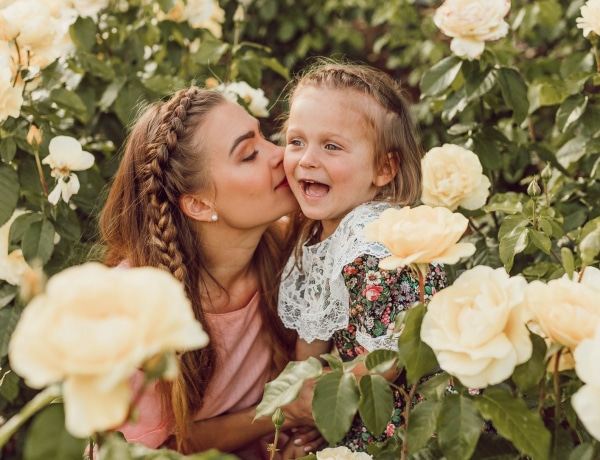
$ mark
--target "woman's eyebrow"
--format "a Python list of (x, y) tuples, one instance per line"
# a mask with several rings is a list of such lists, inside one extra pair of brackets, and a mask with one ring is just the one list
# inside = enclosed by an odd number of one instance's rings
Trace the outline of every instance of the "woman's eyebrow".
[(247, 131), (249, 132), (243, 134), (237, 138), (236, 139), (233, 144), (230, 151), (230, 155), (232, 154), (238, 145), (242, 142), (247, 139), (250, 139), (255, 137), (255, 131)]

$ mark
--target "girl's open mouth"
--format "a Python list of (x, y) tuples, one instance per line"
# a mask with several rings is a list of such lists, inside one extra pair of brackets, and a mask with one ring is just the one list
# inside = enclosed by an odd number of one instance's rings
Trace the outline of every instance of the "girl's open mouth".
[(325, 184), (313, 181), (301, 180), (300, 183), (301, 189), (304, 194), (311, 197), (322, 197), (326, 195), (329, 191), (330, 187)]

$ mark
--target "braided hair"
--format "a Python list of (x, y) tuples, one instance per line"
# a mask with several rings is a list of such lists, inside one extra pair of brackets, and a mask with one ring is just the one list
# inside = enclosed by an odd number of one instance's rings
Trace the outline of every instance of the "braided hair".
[[(107, 201), (100, 217), (100, 231), (106, 250), (105, 264), (114, 267), (125, 259), (131, 267), (152, 266), (166, 270), (183, 283), (196, 317), (210, 336), (211, 332), (203, 313), (199, 281), (210, 275), (203, 262), (202, 241), (179, 205), (180, 197), (207, 189), (210, 184), (210, 172), (206, 166), (207, 153), (203, 141), (210, 133), (202, 133), (202, 124), (214, 108), (227, 101), (223, 95), (215, 91), (193, 87), (176, 92), (168, 101), (151, 104), (145, 109), (131, 130), (120, 165), (110, 189)], [(179, 377), (171, 383), (161, 383), (164, 407), (173, 409), (164, 411), (174, 427), (178, 450), (194, 451), (194, 442), (188, 437), (193, 415), (200, 409), (207, 386), (214, 373), (217, 362), (214, 346), (211, 341), (207, 347), (179, 354)], [(276, 279), (289, 251), (278, 226), (272, 225), (261, 238), (252, 262), (259, 276), (265, 339), (273, 351), (274, 372), (282, 370), (292, 353), (294, 339), (278, 320)]]

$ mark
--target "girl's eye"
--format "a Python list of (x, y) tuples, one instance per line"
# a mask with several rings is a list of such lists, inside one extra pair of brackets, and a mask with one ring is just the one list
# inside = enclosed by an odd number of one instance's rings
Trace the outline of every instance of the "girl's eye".
[(249, 156), (246, 157), (241, 161), (246, 162), (251, 161), (257, 156), (258, 152), (258, 150), (254, 150)]
[(298, 147), (302, 145), (301, 141), (294, 139), (293, 139), (288, 142), (289, 146), (290, 145)]
[(325, 149), (328, 150), (340, 150), (340, 149), (337, 145), (329, 143), (325, 145)]

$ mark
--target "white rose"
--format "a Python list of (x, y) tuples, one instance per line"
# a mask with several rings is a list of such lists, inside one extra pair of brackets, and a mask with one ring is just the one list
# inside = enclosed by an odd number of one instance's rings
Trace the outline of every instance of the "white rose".
[(471, 151), (457, 145), (445, 144), (441, 147), (436, 147), (427, 152), (422, 160), (423, 180), (423, 191), (421, 200), (424, 204), (432, 206), (442, 206), (454, 211), (459, 206), (465, 209), (472, 210), (481, 208), (486, 202), (491, 184), (487, 176), (483, 174), (483, 170), (477, 155)]
[(433, 349), (441, 368), (459, 379), (464, 385), (474, 388), (480, 388), (499, 383), (510, 377), (517, 365), (525, 362), (531, 357), (532, 347), (523, 307), (523, 295), (527, 282), (520, 276), (510, 277), (503, 268), (493, 269), (487, 266), (477, 266), (461, 274), (452, 285), (436, 293), (428, 305), (421, 327), (421, 339)]
[(378, 241), (386, 247), (392, 255), (380, 261), (379, 266), (384, 269), (391, 270), (412, 264), (422, 265), (434, 262), (453, 264), (457, 262), (460, 258), (472, 255), (476, 247), (470, 243), (457, 243), (467, 228), (468, 220), (462, 215), (443, 208), (422, 205), (414, 208), (406, 207), (399, 209), (389, 208), (383, 211), (378, 219), (368, 224), (365, 228), (366, 241)]
[(56, 205), (61, 197), (65, 203), (69, 202), (71, 196), (79, 191), (80, 185), (78, 178), (72, 171), (79, 171), (88, 169), (94, 164), (94, 156), (90, 153), (83, 150), (80, 143), (74, 138), (67, 136), (56, 136), (50, 141), (49, 146), (50, 154), (43, 159), (41, 163), (49, 165), (52, 168), (51, 175), (57, 179), (57, 183), (54, 189), (48, 196), (49, 203)]
[(10, 70), (9, 59), (7, 55), (0, 54), (0, 123), (7, 119), (10, 116), (16, 119), (20, 114), (21, 107), (23, 104), (23, 85), (19, 84), (13, 85), (13, 80), (14, 76)]
[(89, 263), (69, 268), (50, 278), (44, 293), (34, 298), (25, 309), (9, 343), (9, 356), (12, 367), (32, 388), (41, 388), (54, 382), (63, 381), (66, 429), (76, 437), (86, 437), (95, 432), (110, 429), (120, 425), (125, 421), (131, 399), (129, 380), (132, 374), (146, 362), (162, 355), (172, 357), (173, 351), (197, 348), (207, 345), (208, 337), (195, 318), (181, 283), (165, 271), (153, 268), (110, 269), (98, 263)]
[(580, 9), (581, 17), (576, 18), (577, 27), (583, 30), (584, 37), (586, 37), (592, 32), (595, 34), (600, 36), (600, 0), (588, 0)]
[(510, 0), (447, 0), (435, 11), (434, 22), (439, 29), (446, 35), (453, 38), (450, 45), (451, 49), (456, 55), (473, 59), (479, 57), (483, 52), (486, 41), (496, 40), (507, 35), (509, 28), (508, 24), (504, 19), (510, 10)]
[(267, 117), (269, 113), (268, 109), (269, 101), (264, 94), (264, 90), (252, 88), (248, 83), (241, 81), (243, 82), (234, 82), (226, 84), (221, 84), (216, 87), (217, 90), (223, 93), (226, 97), (235, 102), (238, 102), (238, 98), (240, 98), (246, 103), (251, 114), (257, 117)]
[(582, 422), (591, 435), (600, 441), (600, 368), (597, 366), (600, 359), (600, 325), (596, 330), (593, 337), (582, 341), (574, 351), (575, 367), (577, 375), (585, 384), (572, 396), (571, 403), (575, 411)]
[(532, 321), (537, 324), (544, 336), (554, 343), (558, 343), (572, 350), (584, 339), (592, 337), (597, 326), (600, 322), (600, 299), (598, 286), (594, 288), (587, 286), (594, 278), (594, 271), (590, 270), (587, 280), (585, 275), (588, 271), (589, 266), (584, 273), (584, 279), (581, 283), (564, 277), (560, 279), (550, 280), (547, 284), (540, 281), (534, 281), (529, 284), (525, 296), (525, 301), (527, 308), (533, 315)]
[(316, 453), (317, 460), (369, 460), (373, 458), (372, 456), (364, 452), (353, 452), (348, 448), (344, 446), (332, 448), (326, 448)]
[(19, 285), (24, 277), (32, 270), (25, 260), (21, 249), (14, 249), (9, 254), (9, 238), (10, 228), (13, 222), (20, 216), (27, 211), (17, 209), (6, 223), (0, 227), (0, 279), (14, 285)]

